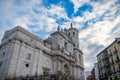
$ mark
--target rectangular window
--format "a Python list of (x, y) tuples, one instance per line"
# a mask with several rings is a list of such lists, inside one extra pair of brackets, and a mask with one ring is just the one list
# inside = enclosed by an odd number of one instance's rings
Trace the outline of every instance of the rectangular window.
[(31, 58), (31, 54), (29, 52), (27, 55), (27, 59), (30, 60)]
[(66, 51), (67, 49), (67, 42), (65, 42), (64, 44)]
[(2, 61), (0, 61), (0, 68), (2, 65)]
[(113, 51), (109, 50), (110, 56), (112, 56), (112, 52)]
[(70, 32), (69, 35), (70, 37)]
[(5, 55), (5, 52), (3, 52), (2, 57), (2, 59)]
[(81, 64), (81, 55), (79, 53), (79, 60)]
[(116, 46), (114, 46), (114, 53), (117, 53), (118, 52)]
[(75, 32), (73, 32), (73, 37), (75, 34)]
[(116, 62), (118, 62), (120, 60), (118, 54), (116, 56)]
[(73, 46), (75, 47), (75, 43)]

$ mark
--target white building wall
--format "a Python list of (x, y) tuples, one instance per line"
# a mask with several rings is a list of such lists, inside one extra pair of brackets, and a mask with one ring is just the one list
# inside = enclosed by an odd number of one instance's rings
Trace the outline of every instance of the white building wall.
[[(37, 74), (38, 75), (43, 74), (43, 69), (45, 68), (49, 69), (49, 72), (52, 73), (57, 73), (57, 71), (61, 71), (64, 72), (64, 65), (67, 65), (70, 70), (71, 73), (72, 71), (76, 78), (80, 79), (84, 76), (83, 75), (84, 70), (79, 67), (83, 67), (83, 55), (77, 51), (76, 50), (76, 54), (73, 51), (73, 45), (71, 41), (70, 43), (70, 39), (69, 41), (67, 35), (65, 39), (65, 34), (62, 36), (58, 34), (52, 35), (51, 40), (53, 42), (52, 44), (52, 48), (51, 47), (50, 44), (47, 48), (44, 43), (43, 40), (42, 40), (37, 37), (26, 31), (22, 30), (22, 28), (18, 28), (19, 29), (17, 30), (15, 30), (16, 28), (12, 30), (7, 32), (12, 34), (5, 34), (10, 37), (7, 38), (3, 38), (2, 44), (6, 43), (10, 40), (14, 42), (10, 43), (10, 41), (7, 45), (2, 47), (2, 49), (0, 49), (0, 56), (4, 51), (8, 51), (4, 53), (6, 53), (7, 54), (6, 59), (5, 59), (0, 58), (4, 63), (4, 60), (6, 60), (5, 63), (5, 64), (2, 65), (2, 68), (0, 68), (0, 77), (4, 75), (2, 71), (3, 70), (7, 70), (3, 72), (5, 73), (5, 75), (10, 78), (12, 77), (23, 76), (29, 75), (33, 75)], [(53, 48), (57, 50), (58, 46), (59, 45), (61, 49), (64, 48), (65, 48), (65, 41), (67, 44), (67, 49), (61, 54), (67, 57), (69, 59), (65, 59), (61, 61), (56, 58), (54, 60), (53, 56), (50, 56), (53, 54), (51, 50), (51, 49)], [(73, 68), (72, 70), (72, 66), (71, 66), (69, 61), (71, 57), (70, 53), (71, 54), (76, 55), (77, 61), (73, 65), (74, 70)], [(28, 54), (30, 54), (31, 55), (30, 60), (27, 59)], [(81, 62), (80, 64), (79, 58), (79, 54), (81, 54)], [(28, 64), (28, 67), (25, 65)], [(67, 54), (69, 55), (64, 55)], [(7, 72), (7, 76), (6, 74)]]
[(53, 71), (52, 65), (53, 63), (51, 57), (47, 55), (44, 53), (40, 56), (42, 57), (40, 58), (42, 62), (42, 67), (40, 68), (45, 68), (43, 67), (50, 69), (50, 73), (54, 72)]
[[(14, 41), (11, 42), (11, 40), (8, 44), (4, 44), (4, 45), (5, 46), (1, 47), (0, 52), (0, 60), (2, 63), (2, 65), (0, 67), (0, 78), (1, 80), (5, 78), (6, 76), (7, 78), (8, 70), (8, 69), (10, 65), (11, 56), (14, 48)], [(3, 57), (3, 53), (5, 53), (4, 55)]]

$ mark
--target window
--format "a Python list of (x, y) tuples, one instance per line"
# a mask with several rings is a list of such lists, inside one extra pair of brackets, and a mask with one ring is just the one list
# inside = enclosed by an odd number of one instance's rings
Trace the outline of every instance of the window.
[(75, 48), (75, 43), (74, 46)]
[(118, 62), (119, 61), (119, 57), (117, 53), (116, 58), (116, 62)]
[(62, 40), (61, 36), (60, 39), (61, 40)]
[(116, 47), (117, 46), (114, 46), (114, 50), (117, 50)]
[(113, 51), (109, 50), (110, 56), (112, 56), (112, 52)]
[(0, 61), (0, 68), (2, 65), (2, 61)]
[(2, 57), (2, 59), (5, 55), (5, 52), (3, 52)]
[(116, 46), (114, 46), (114, 53), (117, 53), (118, 52)]
[(81, 55), (79, 53), (79, 60), (81, 64)]
[(29, 52), (27, 55), (27, 59), (30, 60), (31, 58), (31, 54)]
[(67, 42), (65, 42), (65, 48), (67, 51)]
[(73, 32), (73, 37), (75, 34), (75, 32)]
[(70, 36), (70, 32), (68, 35)]
[(111, 57), (111, 64), (114, 64), (113, 57)]

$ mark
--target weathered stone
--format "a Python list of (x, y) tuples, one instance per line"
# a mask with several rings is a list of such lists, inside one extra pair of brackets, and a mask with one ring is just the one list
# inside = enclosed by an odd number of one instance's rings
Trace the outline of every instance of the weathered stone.
[[(71, 27), (70, 29), (66, 29), (63, 33), (63, 31), (57, 31), (51, 34), (51, 37), (49, 37), (45, 40), (43, 40), (40, 38), (34, 35), (28, 31), (23, 28), (18, 26), (13, 29), (6, 31), (3, 38), (1, 42), (0, 49), (0, 59), (1, 63), (0, 68), (0, 79), (2, 80), (6, 78), (6, 79), (10, 79), (17, 78), (13, 80), (37, 80), (42, 77), (38, 76), (40, 75), (47, 74), (63, 74), (71, 75), (78, 80), (84, 80), (84, 73), (83, 58), (83, 54), (79, 47), (78, 30), (75, 28)], [(59, 75), (57, 78), (63, 80), (72, 80), (72, 78)], [(49, 76), (55, 80), (56, 75), (53, 76)], [(35, 77), (30, 77), (33, 76)], [(39, 79), (42, 80), (44, 79)], [(51, 80), (53, 79), (48, 79)], [(20, 77), (21, 75), (21, 79)]]

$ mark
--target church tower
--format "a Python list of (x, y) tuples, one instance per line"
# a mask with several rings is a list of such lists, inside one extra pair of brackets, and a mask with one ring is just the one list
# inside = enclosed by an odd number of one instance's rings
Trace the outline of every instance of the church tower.
[[(84, 70), (83, 57), (83, 53), (79, 48), (79, 40), (78, 35), (79, 31), (75, 28), (73, 26), (71, 22), (71, 27), (68, 29), (66, 29), (64, 30), (67, 36), (71, 39), (73, 46), (73, 54), (75, 58), (76, 65), (74, 66), (77, 66), (75, 70), (74, 68), (75, 72), (74, 75), (78, 75), (76, 77), (80, 75), (84, 76)], [(81, 80), (84, 80), (82, 77)]]
[(66, 33), (72, 41), (73, 43), (73, 47), (75, 48), (79, 48), (79, 44), (78, 31), (76, 28), (73, 28), (72, 22), (71, 25), (70, 29), (66, 30)]

